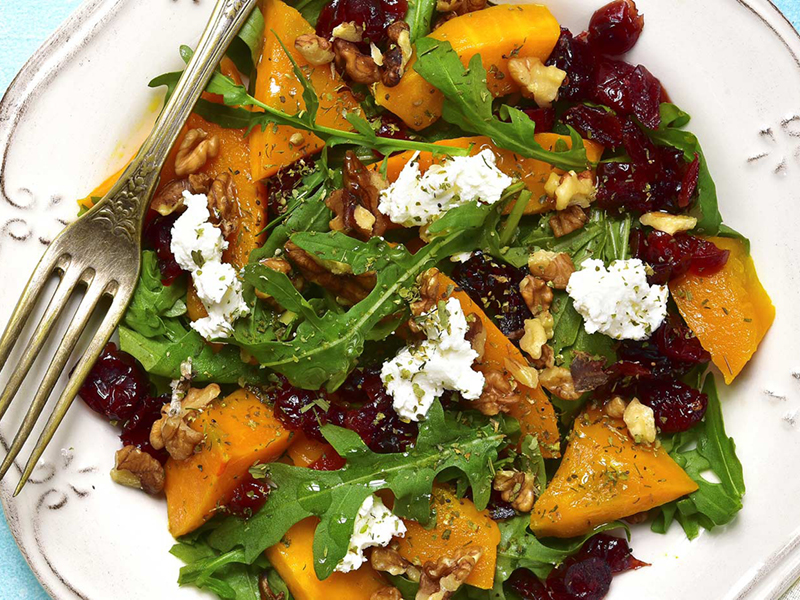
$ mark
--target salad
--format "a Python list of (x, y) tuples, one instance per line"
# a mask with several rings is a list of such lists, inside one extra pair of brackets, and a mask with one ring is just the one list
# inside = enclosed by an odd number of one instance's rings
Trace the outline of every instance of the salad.
[[(596, 10), (585, 31), (573, 35), (543, 4), (489, 4), (482, 0), (263, 0), (228, 51), (168, 158), (145, 226), (142, 276), (114, 343), (108, 344), (79, 393), (86, 404), (122, 430), (112, 480), (165, 498), (174, 554), (184, 562), (178, 583), (200, 587), (226, 600), (603, 599), (614, 575), (650, 565), (634, 557), (629, 543), (645, 526), (658, 533), (680, 526), (689, 538), (731, 522), (741, 508), (746, 486), (734, 442), (725, 431), (716, 380), (730, 384), (748, 364), (776, 314), (756, 274), (747, 239), (722, 222), (712, 177), (699, 141), (686, 127), (690, 120), (653, 73), (622, 58), (638, 41), (645, 21), (632, 0), (616, 0)], [(171, 92), (181, 73), (167, 73), (150, 83)], [(116, 175), (80, 204), (87, 209), (115, 182)]]

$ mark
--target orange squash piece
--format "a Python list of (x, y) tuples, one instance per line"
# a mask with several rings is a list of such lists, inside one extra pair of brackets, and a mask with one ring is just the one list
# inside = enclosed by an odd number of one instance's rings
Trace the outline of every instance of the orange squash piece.
[(751, 358), (774, 321), (775, 309), (767, 293), (759, 281), (753, 261), (742, 242), (733, 238), (713, 237), (708, 239), (718, 247), (731, 252), (726, 265), (717, 273), (706, 276), (689, 273), (669, 283), (670, 290), (681, 314), (704, 348), (711, 354), (712, 360), (722, 373), (727, 384), (731, 383)]
[(316, 517), (309, 517), (299, 522), (289, 529), (281, 542), (266, 550), (266, 555), (269, 561), (286, 583), (295, 600), (370, 600), (372, 594), (388, 584), (367, 562), (358, 569), (347, 573), (335, 572), (325, 580), (320, 581), (315, 575), (313, 553), (313, 540), (318, 521)]
[[(479, 54), (487, 73), (487, 85), (493, 95), (499, 97), (518, 90), (508, 71), (508, 59), (515, 56), (524, 57), (532, 56), (544, 61), (549, 57), (560, 35), (560, 25), (545, 6), (536, 4), (499, 5), (453, 18), (436, 29), (428, 37), (449, 42), (465, 67), (474, 55)], [(376, 84), (374, 91), (376, 102), (399, 117), (412, 129), (419, 130), (429, 126), (440, 117), (444, 98), (442, 94), (415, 71), (412, 63), (396, 87), (387, 87), (380, 83)]]
[(273, 415), (273, 411), (248, 390), (240, 389), (223, 399), (216, 401), (208, 410), (201, 412), (191, 427), (206, 434), (200, 451), (184, 461), (168, 460), (165, 467), (166, 475), (165, 490), (167, 501), (170, 533), (176, 537), (186, 534), (200, 526), (213, 515), (216, 507), (228, 501), (234, 489), (247, 474), (250, 467), (256, 462), (271, 462), (280, 457), (290, 443), (291, 435)]
[[(493, 144), (489, 138), (484, 136), (474, 136), (439, 141), (435, 144), (466, 148), (473, 146), (470, 153), (474, 155), (487, 148), (493, 151), (497, 158), (497, 168), (512, 177), (522, 180), (532, 195), (523, 214), (534, 214), (554, 210), (555, 201), (547, 197), (543, 188), (552, 171), (561, 174), (565, 172), (542, 161), (518, 156), (514, 152), (499, 148)], [(409, 151), (392, 156), (387, 162), (387, 176), (390, 182), (395, 181), (403, 168), (415, 154)], [(571, 148), (571, 139), (567, 136), (550, 133), (534, 134), (534, 140), (548, 150), (553, 150), (559, 140), (563, 140)], [(589, 140), (584, 140), (588, 160), (594, 163), (600, 160), (604, 149), (601, 145)], [(421, 172), (425, 172), (429, 167), (440, 159), (429, 152), (421, 152), (418, 159)], [(506, 214), (513, 209), (513, 201), (505, 209)]]
[(663, 448), (634, 443), (622, 419), (613, 419), (597, 408), (591, 408), (576, 419), (574, 429), (559, 469), (537, 501), (531, 514), (531, 528), (537, 536), (566, 538), (585, 534), (597, 525), (649, 510), (681, 497), (698, 489), (697, 485), (668, 454)]
[[(559, 437), (556, 416), (552, 405), (541, 387), (529, 388), (517, 383), (522, 392), (523, 399), (513, 407), (509, 414), (519, 421), (523, 437), (529, 434), (537, 438), (545, 458), (556, 458), (560, 456)], [(523, 365), (528, 364), (521, 352), (497, 327), (478, 305), (471, 299), (467, 293), (459, 289), (455, 282), (443, 273), (438, 272), (437, 277), (442, 299), (447, 297), (447, 290), (453, 290), (451, 296), (457, 298), (466, 315), (474, 314), (480, 319), (487, 334), (484, 356), (476, 366), (481, 371), (497, 370), (506, 371), (506, 360), (512, 360)]]
[(404, 538), (396, 538), (400, 555), (416, 565), (421, 566), (428, 561), (435, 561), (464, 546), (478, 546), (484, 551), (465, 583), (481, 589), (489, 589), (493, 587), (498, 545), (500, 541), (500, 532), (498, 526), (491, 518), (487, 510), (478, 511), (472, 501), (465, 498), (459, 499), (446, 487), (436, 487), (433, 492), (432, 505), (436, 512), (436, 523), (432, 529), (427, 529), (415, 521), (404, 519), (407, 530)]
[[(303, 70), (316, 91), (320, 101), (317, 124), (343, 130), (353, 129), (343, 115), (350, 112), (362, 113), (360, 106), (341, 78), (329, 64), (318, 66), (309, 65), (294, 47), (294, 41), (300, 35), (314, 32), (313, 28), (296, 9), (290, 7), (280, 0), (267, 0), (262, 4), (266, 24), (263, 51), (257, 70), (255, 97), (268, 106), (294, 115), (305, 108), (301, 85), (293, 73), (291, 62), (278, 41), (280, 39)], [(278, 170), (320, 150), (325, 144), (315, 135), (287, 126), (272, 126), (263, 131), (256, 129), (250, 135), (252, 176), (257, 181), (274, 175)]]
[(295, 466), (302, 467), (308, 467), (321, 458), (329, 451), (333, 450), (332, 445), (309, 438), (301, 431), (296, 433), (294, 441), (287, 451), (287, 455), (291, 458)]

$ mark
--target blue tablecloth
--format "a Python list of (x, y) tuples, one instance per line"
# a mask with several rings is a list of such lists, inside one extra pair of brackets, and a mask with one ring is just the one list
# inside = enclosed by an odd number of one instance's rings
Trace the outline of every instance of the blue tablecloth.
[[(20, 67), (50, 33), (80, 4), (80, 0), (0, 0), (0, 75), (0, 91), (4, 91)], [(4, 520), (0, 517), (0, 562), (2, 573), (0, 592), (0, 600), (47, 600), (48, 596), (36, 581), (18, 550)], [(775, 0), (776, 4), (780, 7), (796, 26), (800, 27), (800, 3), (796, 0)]]

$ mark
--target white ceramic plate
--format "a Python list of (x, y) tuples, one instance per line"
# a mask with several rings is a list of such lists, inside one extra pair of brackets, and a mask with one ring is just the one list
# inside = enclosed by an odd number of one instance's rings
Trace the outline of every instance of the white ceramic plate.
[[(690, 128), (700, 136), (718, 186), (721, 208), (727, 223), (750, 237), (758, 271), (778, 310), (778, 318), (755, 359), (732, 388), (722, 391), (727, 429), (736, 439), (748, 486), (744, 509), (733, 524), (688, 543), (679, 527), (661, 537), (642, 527), (634, 531), (635, 555), (653, 566), (614, 579), (611, 599), (740, 598), (777, 598), (800, 573), (800, 467), (800, 308), (798, 304), (800, 260), (800, 36), (767, 0), (638, 0), (648, 25), (630, 61), (641, 62), (664, 81), (674, 101), (695, 117)], [(13, 83), (0, 106), (0, 322), (5, 323), (27, 277), (49, 240), (77, 212), (74, 199), (85, 195), (135, 151), (158, 111), (160, 95), (146, 88), (149, 78), (179, 66), (178, 45), (196, 42), (213, 5), (212, 0), (88, 0), (37, 53)], [(56, 599), (200, 598), (203, 594), (175, 585), (179, 562), (167, 553), (171, 545), (163, 502), (113, 484), (108, 475), (118, 443), (115, 431), (78, 401), (19, 499), (10, 498), (19, 470), (12, 470), (0, 489), (6, 515), (20, 547), (45, 588)], [(602, 0), (550, 0), (546, 2), (560, 21), (578, 32)], [(17, 405), (0, 425), (0, 444), (7, 447), (22, 413)], [(29, 383), (20, 394), (21, 403), (36, 387)]]

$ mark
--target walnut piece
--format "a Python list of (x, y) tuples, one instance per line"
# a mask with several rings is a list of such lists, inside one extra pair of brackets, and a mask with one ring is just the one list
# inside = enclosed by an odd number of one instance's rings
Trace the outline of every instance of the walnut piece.
[(453, 16), (458, 16), (486, 8), (487, 4), (487, 0), (437, 0), (436, 9), (439, 13), (453, 13)]
[(381, 82), (387, 87), (393, 87), (399, 84), (413, 53), (413, 48), (410, 41), (410, 29), (408, 24), (403, 21), (397, 21), (389, 26), (386, 33), (390, 43), (389, 47), (382, 58), (382, 63)]
[(554, 171), (550, 175), (545, 184), (545, 192), (547, 196), (556, 200), (556, 211), (562, 211), (571, 206), (578, 206), (587, 209), (595, 199), (597, 192), (592, 172), (587, 170), (580, 173), (573, 171), (560, 175)]
[(493, 416), (501, 412), (509, 412), (511, 407), (521, 401), (522, 395), (517, 389), (509, 374), (497, 369), (488, 369), (484, 371), (485, 382), (482, 394), (478, 399), (471, 402), (471, 406), (485, 415)]
[(539, 379), (542, 386), (556, 396), (564, 400), (571, 401), (578, 400), (582, 394), (576, 391), (570, 370), (563, 367), (550, 367), (540, 372)]
[(605, 359), (593, 359), (588, 353), (582, 352), (576, 352), (570, 365), (570, 372), (572, 376), (574, 387), (576, 392), (582, 393), (593, 390), (607, 383), (610, 378), (605, 372)]
[(343, 189), (333, 191), (325, 200), (326, 205), (333, 211), (335, 216), (329, 224), (332, 230), (339, 231), (363, 240), (382, 235), (386, 231), (389, 221), (378, 209), (380, 191), (389, 185), (380, 174), (367, 168), (352, 151), (348, 151), (345, 156), (343, 171)]
[(679, 232), (688, 231), (695, 228), (697, 224), (697, 218), (686, 215), (673, 215), (662, 212), (651, 212), (642, 215), (639, 220), (642, 225), (648, 226), (659, 231), (674, 235)]
[(554, 66), (547, 66), (537, 57), (530, 56), (526, 57), (513, 57), (508, 60), (508, 68), (512, 79), (520, 86), (523, 96), (533, 99), (539, 107), (550, 108), (552, 104), (558, 97), (559, 89), (567, 76), (566, 72)]
[(313, 256), (300, 248), (290, 240), (285, 246), (287, 259), (298, 269), (304, 279), (321, 286), (337, 297), (343, 299), (349, 303), (354, 304), (366, 298), (375, 286), (376, 280), (375, 274), (369, 272), (357, 276), (344, 272), (334, 273), (336, 265), (323, 265), (316, 261)]
[(607, 402), (604, 408), (607, 415), (613, 418), (623, 418), (627, 404), (624, 399), (619, 396), (616, 396)]
[(276, 593), (272, 590), (267, 577), (267, 572), (263, 572), (259, 577), (259, 586), (260, 600), (285, 600), (285, 596), (284, 592)]
[(474, 569), (483, 552), (482, 548), (471, 546), (464, 546), (441, 558), (437, 562), (429, 561), (423, 567), (419, 589), (416, 596), (416, 600), (447, 600), (457, 591), (466, 580)]
[(303, 58), (311, 65), (318, 66), (330, 63), (334, 60), (335, 55), (331, 42), (324, 38), (313, 33), (301, 34), (296, 39), (294, 45)]
[[(430, 268), (424, 272), (418, 277), (417, 282), (419, 289), (420, 298), (410, 304), (410, 309), (412, 316), (417, 317), (432, 310), (437, 305), (438, 301), (443, 299), (448, 295), (446, 290), (442, 290), (439, 281), (438, 275), (439, 271), (435, 268)], [(416, 325), (411, 325), (413, 330)], [(416, 330), (419, 331), (418, 325)]]
[(528, 267), (531, 274), (536, 277), (543, 278), (545, 271), (550, 264), (556, 257), (557, 253), (545, 250), (537, 250), (530, 255), (528, 259)]
[(370, 600), (403, 600), (401, 592), (395, 587), (386, 586), (377, 590), (370, 596)]
[(642, 404), (635, 397), (628, 405), (625, 410), (623, 415), (623, 419), (631, 436), (636, 443), (651, 443), (655, 442), (656, 436), (656, 427), (653, 408)]
[(220, 228), (223, 234), (227, 238), (237, 229), (239, 220), (241, 216), (239, 205), (237, 201), (237, 192), (235, 183), (230, 173), (224, 172), (215, 179), (208, 194), (208, 207), (213, 220)]
[(509, 372), (516, 382), (518, 382), (524, 386), (530, 388), (534, 388), (538, 387), (538, 372), (528, 364), (506, 357), (504, 360), (504, 367)]
[(417, 582), (420, 578), (420, 569), (401, 556), (397, 550), (391, 547), (376, 547), (372, 549), (370, 556), (370, 564), (374, 570), (381, 572), (386, 572), (394, 576), (404, 575), (412, 581)]
[(571, 275), (576, 271), (571, 257), (566, 253), (558, 253), (543, 271), (542, 279), (552, 284), (553, 288), (560, 290), (566, 289), (568, 283)]
[(357, 46), (353, 43), (337, 37), (333, 42), (334, 58), (337, 68), (345, 72), (352, 82), (368, 85), (375, 83), (380, 80), (380, 71), (374, 60), (360, 52)]
[(115, 467), (111, 472), (112, 480), (119, 484), (140, 489), (149, 494), (158, 494), (163, 490), (165, 479), (165, 472), (163, 466), (149, 454), (134, 446), (130, 445), (124, 447), (116, 452), (115, 461)]
[(519, 286), (520, 292), (527, 306), (533, 315), (535, 316), (544, 311), (549, 310), (553, 300), (553, 291), (543, 279), (536, 277), (532, 275), (528, 275), (521, 281)]
[(548, 311), (542, 311), (534, 318), (525, 320), (525, 332), (520, 341), (520, 348), (528, 354), (535, 360), (542, 358), (542, 348), (554, 334), (554, 320), (552, 314)]
[(469, 313), (466, 317), (467, 323), (469, 328), (465, 337), (477, 354), (477, 360), (479, 361), (484, 357), (488, 335), (487, 331), (478, 315), (474, 313)]
[(221, 390), (217, 384), (211, 384), (202, 389), (190, 388), (180, 403), (180, 410), (176, 410), (173, 404), (165, 404), (161, 409), (162, 418), (153, 424), (150, 434), (150, 444), (157, 450), (166, 448), (171, 457), (176, 460), (183, 460), (193, 455), (196, 447), (203, 439), (203, 433), (192, 429), (187, 421), (219, 396)]
[(501, 492), (501, 497), (504, 501), (508, 502), (517, 510), (524, 513), (532, 511), (537, 492), (535, 479), (531, 474), (522, 472), (515, 470), (501, 470), (496, 473), (493, 483), (493, 488), (497, 491)]
[(209, 190), (211, 182), (211, 177), (203, 173), (189, 175), (188, 177), (174, 180), (165, 185), (153, 199), (151, 203), (151, 208), (163, 216), (166, 216), (173, 213), (184, 205), (183, 192), (188, 191), (193, 194), (207, 194)]
[(572, 205), (561, 211), (557, 211), (554, 215), (549, 218), (549, 223), (555, 237), (557, 238), (562, 237), (580, 229), (588, 222), (588, 217), (585, 211), (580, 206)]
[(219, 152), (220, 146), (220, 141), (217, 135), (210, 136), (202, 129), (198, 128), (189, 130), (180, 143), (175, 159), (175, 172), (176, 176), (181, 177), (195, 173), (201, 169), (206, 163), (209, 158), (216, 157)]
[(553, 348), (548, 344), (544, 344), (541, 349), (541, 357), (538, 359), (531, 359), (530, 362), (533, 367), (539, 370), (549, 368), (554, 366), (554, 361), (555, 357)]
[(348, 22), (342, 22), (333, 28), (331, 37), (342, 39), (346, 41), (355, 43), (357, 44), (362, 42), (363, 38), (363, 28), (352, 21)]

